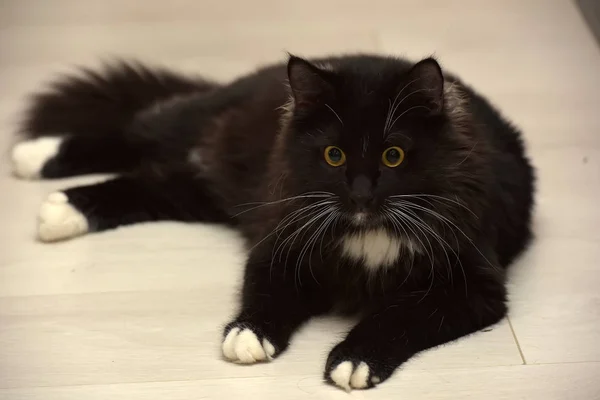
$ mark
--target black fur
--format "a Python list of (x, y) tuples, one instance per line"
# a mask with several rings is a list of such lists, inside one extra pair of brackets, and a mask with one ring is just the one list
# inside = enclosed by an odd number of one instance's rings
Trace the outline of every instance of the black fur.
[(152, 70), (138, 63), (119, 62), (105, 67), (103, 74), (86, 68), (76, 75), (69, 75), (52, 83), (48, 89), (32, 96), (21, 130), (26, 137), (67, 136), (58, 156), (46, 164), (42, 172), (43, 178), (59, 178), (83, 174), (119, 172), (134, 169), (150, 157), (137, 142), (137, 138), (128, 136), (132, 124), (137, 122), (139, 114), (160, 103), (192, 94), (209, 92), (216, 89), (218, 85), (199, 78), (187, 78), (162, 69)]
[(154, 178), (146, 179), (142, 176), (124, 176), (109, 180), (102, 183), (76, 187), (65, 190), (69, 203), (73, 205), (86, 216), (91, 231), (100, 231), (117, 228), (121, 225), (173, 219), (185, 222), (201, 221), (214, 223), (233, 224), (233, 220), (212, 202), (200, 180), (197, 180), (193, 186), (189, 186), (189, 176), (185, 174), (171, 174), (165, 179)]
[[(238, 316), (225, 328), (225, 336), (234, 327), (249, 329), (275, 346), (275, 356), (286, 349), (295, 330), (313, 316), (337, 310), (361, 315), (361, 320), (331, 352), (325, 366), (325, 380), (341, 362), (366, 363), (369, 368), (368, 388), (388, 378), (396, 368), (419, 352), (462, 337), (498, 322), (506, 315), (506, 268), (529, 242), (535, 175), (526, 157), (519, 133), (483, 98), (451, 74), (443, 73), (435, 60), (428, 59), (415, 64), (401, 59), (373, 56), (351, 56), (309, 61), (292, 56), (287, 65), (270, 66), (223, 86), (125, 64), (56, 83), (51, 93), (35, 96), (22, 131), (32, 137), (60, 134), (67, 137), (59, 154), (43, 168), (44, 178), (116, 170), (123, 176), (102, 184), (66, 190), (69, 201), (86, 215), (93, 230), (109, 229), (121, 225), (161, 219), (231, 223), (245, 235), (250, 248)], [(344, 237), (378, 231), (401, 247), (400, 257), (378, 267), (342, 251)], [(391, 145), (402, 148), (406, 159), (393, 169), (382, 164), (382, 152)], [(324, 160), (326, 146), (343, 148), (347, 162), (334, 168)], [(365, 213), (363, 220), (352, 221), (357, 212)]]

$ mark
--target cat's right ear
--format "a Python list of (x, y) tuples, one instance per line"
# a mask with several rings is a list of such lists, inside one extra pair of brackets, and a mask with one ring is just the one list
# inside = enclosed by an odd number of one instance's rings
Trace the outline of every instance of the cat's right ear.
[(413, 99), (418, 99), (424, 105), (429, 108), (429, 111), (436, 114), (443, 110), (444, 100), (444, 78), (442, 70), (440, 66), (436, 60), (432, 58), (427, 58), (415, 64), (408, 74), (409, 84), (404, 88), (408, 87), (409, 93), (414, 94)]
[(333, 88), (331, 84), (328, 80), (328, 72), (322, 70), (306, 60), (296, 56), (290, 55), (287, 68), (289, 84), (291, 89), (294, 100), (294, 104), (296, 111), (301, 110), (309, 110), (321, 104), (326, 103), (333, 93)]

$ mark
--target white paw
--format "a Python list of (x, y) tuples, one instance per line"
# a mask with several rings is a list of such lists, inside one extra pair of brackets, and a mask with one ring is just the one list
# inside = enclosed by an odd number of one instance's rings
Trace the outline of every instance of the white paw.
[(364, 362), (360, 362), (355, 368), (351, 361), (343, 361), (334, 368), (330, 373), (330, 377), (334, 384), (348, 391), (355, 389), (365, 389), (380, 382), (379, 378), (375, 376), (372, 377), (369, 385), (370, 367)]
[(22, 142), (17, 144), (13, 147), (11, 156), (13, 172), (15, 176), (24, 179), (39, 179), (41, 176), (41, 172), (45, 164), (52, 158), (58, 154), (60, 146), (64, 139), (61, 137), (41, 137), (35, 139)]
[(89, 231), (88, 222), (85, 216), (70, 204), (66, 195), (62, 192), (56, 192), (49, 195), (40, 208), (38, 216), (38, 237), (45, 242), (50, 242), (70, 238), (81, 235)]
[(275, 353), (275, 347), (265, 338), (261, 343), (255, 333), (251, 330), (247, 328), (234, 327), (229, 331), (222, 344), (222, 351), (224, 356), (230, 361), (247, 364), (255, 363), (261, 361), (269, 361)]

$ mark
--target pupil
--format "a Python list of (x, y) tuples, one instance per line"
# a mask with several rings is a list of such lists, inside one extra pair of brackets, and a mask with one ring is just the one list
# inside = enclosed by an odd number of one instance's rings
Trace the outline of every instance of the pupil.
[(333, 149), (329, 150), (329, 156), (332, 162), (339, 162), (341, 159), (341, 152), (337, 149)]
[(387, 154), (387, 160), (392, 163), (394, 163), (398, 161), (399, 159), (399, 153), (397, 150), (393, 149), (391, 150), (389, 150)]

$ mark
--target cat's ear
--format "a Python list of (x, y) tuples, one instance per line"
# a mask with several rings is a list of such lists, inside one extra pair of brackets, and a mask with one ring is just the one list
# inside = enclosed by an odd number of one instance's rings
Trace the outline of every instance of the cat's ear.
[(299, 57), (290, 55), (287, 68), (289, 84), (293, 95), (295, 108), (297, 110), (308, 110), (319, 104), (325, 103), (332, 96), (333, 88), (331, 84), (328, 80), (328, 72), (317, 67), (308, 61)]
[(444, 78), (441, 67), (435, 59), (431, 58), (427, 58), (414, 65), (408, 74), (409, 88), (412, 92), (407, 92), (407, 94), (414, 92), (417, 98), (429, 108), (432, 113), (438, 113), (442, 112), (444, 104)]

